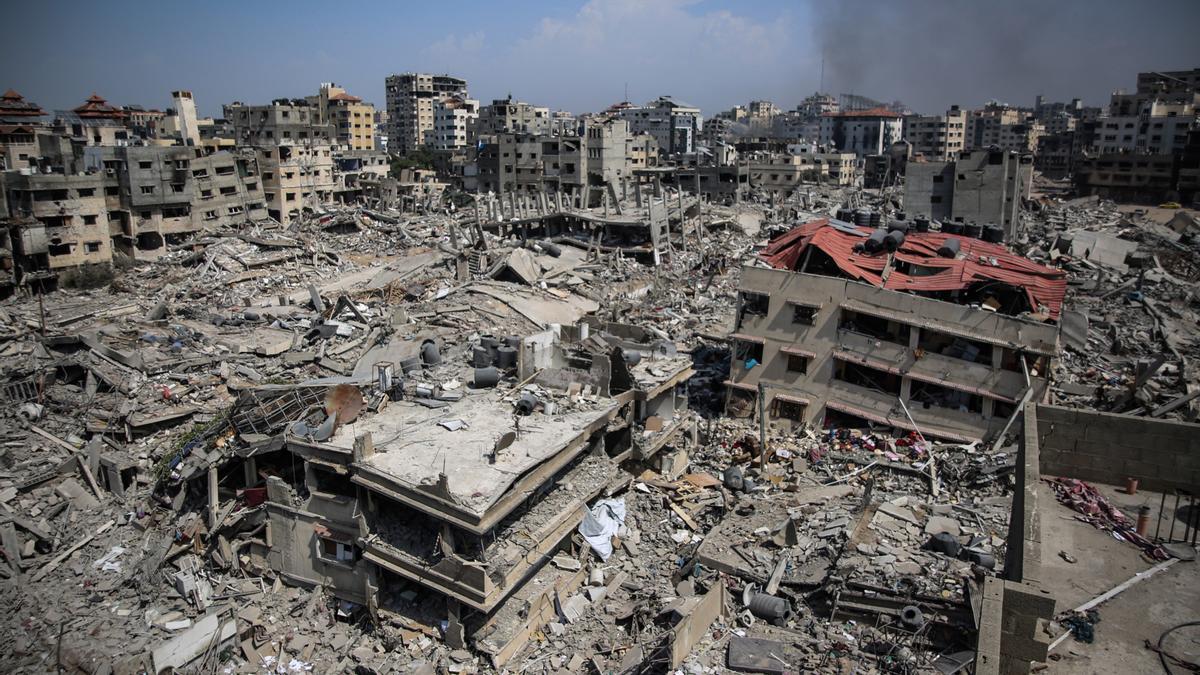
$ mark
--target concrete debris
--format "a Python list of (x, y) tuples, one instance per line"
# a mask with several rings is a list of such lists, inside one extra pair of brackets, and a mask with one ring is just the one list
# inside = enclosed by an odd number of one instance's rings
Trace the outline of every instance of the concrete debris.
[[(699, 198), (649, 172), (585, 192), (480, 193), (465, 207), (422, 193), (371, 198), (291, 218), (287, 227), (267, 219), (174, 237), (153, 260), (121, 268), (105, 289), (25, 287), (0, 308), (0, 534), (5, 673), (52, 669), (88, 672), (616, 672), (912, 672), (960, 667), (978, 635), (973, 612), (980, 585), (1009, 574), (1027, 487), (1022, 412), (1033, 400), (1185, 422), (1197, 416), (1195, 244), (1148, 227), (1103, 202), (1072, 206), (1046, 197), (1023, 212), (1002, 262), (969, 242), (941, 258), (942, 229), (926, 264), (987, 267), (1006, 282), (918, 293), (849, 280), (836, 259), (843, 238), (870, 239), (842, 217), (902, 221), (899, 190), (803, 183), (790, 190)], [(1090, 522), (1166, 555), (1081, 484), (1058, 482), (1054, 489)], [(894, 267), (908, 246), (923, 245), (916, 225), (875, 252), (844, 250), (857, 270)], [(1004, 274), (1006, 264), (1068, 286), (1061, 317)], [(824, 239), (793, 269), (770, 268), (759, 252), (797, 233)]]

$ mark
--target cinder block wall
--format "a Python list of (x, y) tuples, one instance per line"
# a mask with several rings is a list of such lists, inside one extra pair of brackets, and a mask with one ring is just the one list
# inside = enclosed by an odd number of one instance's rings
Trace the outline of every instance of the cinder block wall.
[(1043, 475), (1064, 476), (1114, 485), (1124, 485), (1127, 477), (1137, 478), (1142, 488), (1163, 491), (1179, 488), (1195, 491), (1200, 489), (1200, 424), (1194, 424), (1073, 409), (1050, 405), (1038, 405), (1036, 422), (1040, 451), (1040, 470)]

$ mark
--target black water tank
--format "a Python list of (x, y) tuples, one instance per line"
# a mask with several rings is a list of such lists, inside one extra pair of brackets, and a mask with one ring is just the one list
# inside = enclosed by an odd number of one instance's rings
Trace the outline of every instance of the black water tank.
[(998, 226), (990, 223), (983, 231), (983, 240), (992, 243), (1002, 243), (1004, 240), (1004, 230)]
[(906, 220), (906, 212), (902, 211), (897, 211), (894, 216), (896, 220)]
[(911, 225), (911, 221), (901, 220), (892, 220), (888, 226), (888, 231), (895, 231), (905, 233), (909, 231)]
[(861, 227), (866, 227), (870, 226), (871, 212), (865, 209), (861, 209), (854, 212), (854, 224)]
[(951, 259), (956, 258), (960, 251), (961, 247), (959, 239), (952, 237), (947, 237), (938, 250), (938, 256)]
[(981, 237), (983, 230), (983, 226), (977, 223), (966, 223), (963, 228), (963, 234), (968, 237), (977, 239)]
[(963, 225), (964, 224), (952, 221), (942, 222), (941, 231), (946, 234), (961, 235), (963, 232)]
[(930, 227), (930, 219), (919, 215), (914, 222), (916, 232), (928, 232)]
[(880, 229), (875, 231), (863, 242), (864, 250), (868, 253), (874, 253), (883, 249), (885, 240), (887, 235), (886, 231)]
[(871, 227), (880, 227), (882, 224), (882, 213), (878, 211), (871, 211), (869, 223)]
[(900, 231), (891, 231), (885, 236), (884, 245), (887, 251), (892, 252), (898, 250), (903, 243), (906, 235)]

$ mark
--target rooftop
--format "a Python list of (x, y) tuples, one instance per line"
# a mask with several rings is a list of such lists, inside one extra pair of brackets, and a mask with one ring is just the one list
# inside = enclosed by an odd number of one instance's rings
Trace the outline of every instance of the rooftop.
[[(882, 288), (905, 292), (960, 291), (997, 281), (1023, 290), (1033, 312), (1044, 311), (1050, 319), (1057, 319), (1061, 311), (1067, 285), (1066, 274), (1060, 270), (1040, 265), (1010, 251), (1002, 245), (963, 236), (948, 235), (937, 232), (909, 232), (894, 254), (883, 251), (872, 253), (854, 249), (874, 230), (820, 217), (797, 227), (772, 241), (759, 256), (774, 268), (796, 270), (810, 248), (815, 248), (826, 254), (841, 272), (852, 278)], [(955, 258), (940, 257), (938, 251), (949, 239), (958, 239), (960, 249)], [(907, 273), (894, 266), (898, 262), (911, 266)]]
[(888, 109), (884, 107), (877, 107), (869, 109), (826, 113), (824, 117), (861, 118), (903, 118), (901, 114)]

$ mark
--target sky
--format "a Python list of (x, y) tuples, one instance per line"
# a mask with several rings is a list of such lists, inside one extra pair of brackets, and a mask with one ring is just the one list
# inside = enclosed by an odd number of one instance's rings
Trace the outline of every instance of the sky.
[(701, 107), (708, 115), (754, 99), (769, 99), (787, 110), (823, 85), (826, 92), (859, 94), (883, 101), (901, 100), (922, 114), (939, 112), (954, 104), (975, 108), (992, 99), (1029, 107), (1038, 93), (1050, 100), (1084, 99), (1085, 104), (1103, 105), (1115, 89), (1133, 90), (1138, 71), (1200, 68), (1200, 0), (742, 0), (603, 0), (334, 2), (246, 0), (72, 2), (41, 0), (11, 4), (4, 13), (8, 31), (0, 45), (0, 90), (13, 88), (48, 111), (74, 108), (95, 91), (112, 103), (167, 108), (172, 89), (191, 89), (202, 115), (219, 115), (221, 104), (237, 100), (250, 104), (315, 94), (321, 82), (334, 82), (382, 108), (386, 75), (408, 71), (446, 73), (466, 78), (472, 96), (486, 103), (507, 96), (576, 113), (599, 110), (626, 98), (641, 103), (666, 94)]

